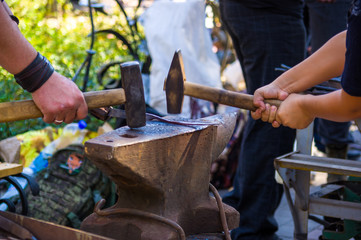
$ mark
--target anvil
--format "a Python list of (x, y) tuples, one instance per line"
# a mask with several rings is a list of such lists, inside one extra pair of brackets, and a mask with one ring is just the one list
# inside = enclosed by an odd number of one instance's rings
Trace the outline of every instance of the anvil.
[[(136, 240), (144, 239), (155, 240), (179, 239), (179, 227), (183, 230), (186, 236), (208, 233), (219, 233), (223, 231), (216, 200), (209, 194), (210, 170), (211, 163), (223, 151), (233, 132), (237, 117), (235, 112), (196, 120), (206, 125), (184, 126), (161, 122), (149, 121), (146, 126), (136, 129), (131, 129), (126, 126), (102, 135), (90, 140), (85, 143), (85, 150), (87, 157), (113, 181), (117, 186), (118, 199), (115, 205), (105, 210), (98, 206), (95, 211), (83, 221), (81, 229), (104, 236), (117, 239)], [(239, 225), (239, 213), (230, 206), (224, 204), (228, 226), (231, 230)]]

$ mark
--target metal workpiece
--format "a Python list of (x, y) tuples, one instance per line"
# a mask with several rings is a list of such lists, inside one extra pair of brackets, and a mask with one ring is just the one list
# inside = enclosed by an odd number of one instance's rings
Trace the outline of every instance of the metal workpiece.
[[(186, 236), (209, 233), (222, 233), (223, 229), (220, 218), (220, 212), (215, 199), (209, 195), (210, 168), (211, 163), (223, 151), (233, 132), (237, 117), (237, 112), (223, 115), (216, 115), (208, 118), (198, 119), (197, 121), (209, 122), (209, 125), (184, 126), (160, 122), (148, 122), (146, 126), (135, 129), (123, 127), (90, 140), (85, 143), (86, 156), (113, 181), (117, 186), (118, 199), (115, 205), (106, 209), (101, 209), (104, 202), (98, 204), (94, 213), (84, 220), (81, 229), (111, 238), (132, 240), (141, 239), (163, 240), (172, 239), (185, 239)], [(237, 228), (239, 222), (239, 216), (237, 211), (228, 205), (223, 204), (229, 229)]]

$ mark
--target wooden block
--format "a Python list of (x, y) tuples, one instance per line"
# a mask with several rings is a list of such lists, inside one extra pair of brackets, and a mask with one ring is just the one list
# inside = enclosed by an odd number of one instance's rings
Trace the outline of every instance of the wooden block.
[(0, 178), (7, 177), (5, 176), (15, 175), (22, 172), (23, 168), (24, 167), (20, 164), (6, 163), (0, 163)]

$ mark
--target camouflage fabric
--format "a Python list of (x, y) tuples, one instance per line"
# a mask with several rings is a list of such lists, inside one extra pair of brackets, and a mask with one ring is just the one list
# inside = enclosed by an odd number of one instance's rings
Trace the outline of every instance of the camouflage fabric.
[[(83, 155), (83, 146), (79, 145), (73, 145), (57, 151), (49, 161), (49, 166), (37, 174), (36, 179), (40, 188), (40, 194), (36, 196), (29, 195), (28, 199), (29, 203), (29, 216), (39, 219), (70, 227), (79, 228), (82, 220), (87, 216), (92, 213), (95, 203), (102, 198), (107, 199), (111, 192), (111, 181), (87, 159)], [(75, 160), (80, 162), (75, 170), (69, 167), (69, 160), (73, 160), (71, 156), (76, 156)]]

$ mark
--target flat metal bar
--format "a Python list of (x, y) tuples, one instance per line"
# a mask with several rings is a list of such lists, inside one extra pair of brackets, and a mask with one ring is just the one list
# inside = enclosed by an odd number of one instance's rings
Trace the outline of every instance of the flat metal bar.
[(326, 158), (311, 156), (300, 154), (295, 154), (287, 158), (281, 158), (275, 160), (280, 167), (308, 171), (316, 171), (342, 175), (358, 177), (361, 177), (361, 162), (354, 161), (350, 160), (330, 158)]
[(310, 197), (309, 200), (309, 212), (315, 214), (319, 215), (332, 217), (352, 220), (359, 221), (361, 221), (361, 203), (350, 202), (346, 201), (329, 199), (326, 199), (314, 197)]
[(320, 157), (316, 156), (312, 156), (304, 154), (294, 153), (296, 154), (291, 155), (292, 159), (301, 160), (306, 160), (323, 163), (326, 163), (334, 165), (346, 165), (351, 167), (360, 168), (361, 170), (361, 162), (353, 160), (344, 159), (338, 158)]
[(310, 197), (319, 198), (326, 198), (331, 194), (341, 190), (343, 190), (344, 186), (340, 185), (332, 184), (328, 184), (326, 185), (317, 191), (311, 193), (310, 196)]

